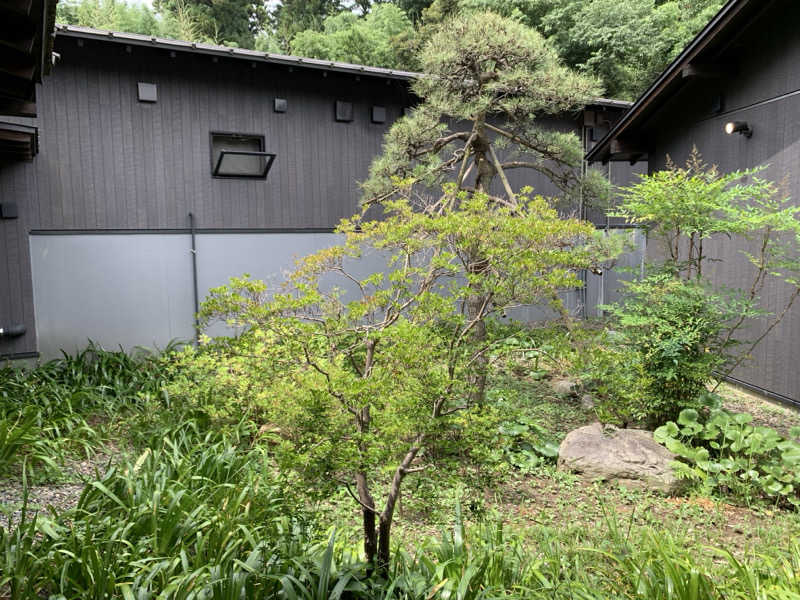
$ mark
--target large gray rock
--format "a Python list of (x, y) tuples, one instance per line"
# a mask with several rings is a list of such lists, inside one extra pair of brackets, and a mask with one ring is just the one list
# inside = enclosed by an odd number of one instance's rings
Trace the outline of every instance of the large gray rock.
[(675, 476), (669, 464), (677, 457), (655, 441), (652, 432), (634, 429), (621, 429), (596, 423), (572, 431), (564, 439), (559, 450), (558, 467), (562, 470), (572, 471), (592, 480), (616, 481), (630, 488), (657, 490), (669, 494), (674, 494), (680, 492), (681, 482)]

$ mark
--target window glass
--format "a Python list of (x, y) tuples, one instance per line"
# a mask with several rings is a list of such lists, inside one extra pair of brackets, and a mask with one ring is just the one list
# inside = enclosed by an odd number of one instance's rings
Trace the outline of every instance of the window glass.
[(212, 135), (212, 172), (215, 176), (226, 177), (265, 177), (267, 169), (269, 157), (263, 155), (264, 147), (264, 138), (260, 136), (231, 134), (216, 134)]

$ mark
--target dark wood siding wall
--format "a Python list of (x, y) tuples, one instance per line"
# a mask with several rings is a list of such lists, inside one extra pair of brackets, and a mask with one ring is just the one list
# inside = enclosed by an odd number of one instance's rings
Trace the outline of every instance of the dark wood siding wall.
[[(664, 168), (667, 154), (678, 164), (683, 164), (693, 146), (697, 148), (707, 163), (718, 165), (723, 172), (762, 165), (770, 165), (762, 176), (784, 184), (785, 192), (800, 203), (800, 68), (800, 38), (797, 34), (797, 24), (800, 20), (800, 5), (780, 1), (777, 6), (752, 24), (728, 51), (738, 68), (735, 74), (718, 79), (699, 80), (684, 87), (646, 128), (643, 137), (649, 141), (650, 171)], [(800, 305), (796, 305), (779, 328), (775, 329), (757, 350), (752, 360), (734, 374), (738, 379), (777, 394), (800, 401), (800, 371), (797, 367), (797, 357), (800, 353)], [(709, 256), (722, 260), (711, 265), (714, 280), (721, 285), (740, 286), (749, 280), (753, 269), (741, 253), (744, 248), (719, 239), (708, 250)], [(762, 293), (763, 308), (773, 312), (782, 310), (790, 291), (787, 285), (771, 281)], [(724, 123), (734, 120), (746, 120), (754, 129), (753, 138), (723, 133)], [(713, 100), (718, 94), (723, 97), (723, 112), (712, 114)], [(756, 336), (767, 322), (763, 320), (750, 328), (749, 335)]]
[(0, 355), (11, 354), (24, 356), (36, 351), (33, 294), (28, 240), (29, 218), (22, 206), (29, 189), (34, 185), (33, 171), (23, 165), (14, 165), (9, 167), (0, 167), (0, 202), (17, 202), (19, 210), (19, 219), (0, 219), (0, 327), (24, 325), (27, 332), (24, 336), (12, 338), (0, 338)]
[[(189, 226), (188, 213), (194, 213), (196, 226), (201, 230), (328, 230), (358, 209), (359, 181), (366, 177), (371, 160), (380, 152), (383, 135), (412, 101), (407, 82), (230, 59), (92, 40), (59, 35), (55, 43), (61, 59), (39, 94), (39, 117), (27, 122), (39, 128), (40, 152), (33, 162), (0, 165), (0, 199), (18, 203), (20, 219), (0, 222), (0, 321), (25, 322), (29, 334), (13, 340), (0, 339), (0, 356), (36, 351), (28, 235), (29, 231), (184, 230)], [(265, 150), (278, 154), (267, 180), (220, 179), (211, 177), (210, 132), (226, 132), (265, 135)], [(553, 194), (557, 191), (542, 177), (514, 173), (515, 182), (531, 184), (539, 194)], [(338, 99), (354, 103), (354, 121), (336, 122), (333, 105)], [(156, 83), (158, 99), (154, 104), (137, 101), (137, 82)], [(549, 120), (554, 128), (580, 133), (581, 115)], [(386, 124), (371, 123), (371, 106), (386, 106)], [(273, 99), (286, 98), (289, 107), (286, 113), (273, 112)]]
[[(81, 49), (75, 39), (61, 38), (58, 45), (63, 60), (41, 93), (41, 155), (36, 159), (37, 185), (33, 198), (37, 227), (48, 229), (185, 228), (189, 211), (195, 213), (199, 227), (230, 228), (283, 228), (330, 227), (356, 209), (358, 194), (355, 174), (362, 178), (372, 157), (378, 152), (383, 134), (407, 104), (404, 82), (379, 80), (318, 71), (307, 72), (231, 59), (214, 63), (211, 57), (180, 53), (172, 59), (167, 51), (136, 48), (128, 55), (123, 45), (87, 41)], [(210, 176), (210, 131), (264, 134), (267, 151), (278, 153), (268, 180), (215, 179)], [(334, 101), (343, 100), (354, 102), (355, 121), (347, 123), (334, 121)], [(157, 103), (137, 102), (136, 85), (139, 81), (158, 85)], [(387, 124), (371, 124), (370, 106), (387, 105)], [(289, 100), (286, 114), (272, 111), (275, 96)]]

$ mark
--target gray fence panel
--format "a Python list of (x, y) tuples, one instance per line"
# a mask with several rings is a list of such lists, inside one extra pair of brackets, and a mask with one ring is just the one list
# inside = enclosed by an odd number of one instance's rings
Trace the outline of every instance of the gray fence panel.
[(85, 347), (89, 339), (107, 348), (162, 347), (174, 339), (191, 339), (193, 335), (193, 304), (190, 247), (188, 235), (125, 234), (117, 235), (30, 235), (36, 321), (40, 352), (44, 359), (59, 356), (61, 349), (71, 353)]
[[(163, 347), (173, 340), (191, 340), (194, 336), (193, 282), (189, 234), (149, 234), (59, 235), (34, 235), (30, 236), (37, 329), (43, 358), (58, 356), (61, 350), (72, 352), (85, 347), (89, 338), (107, 348)], [(322, 233), (225, 233), (197, 235), (198, 290), (201, 301), (210, 289), (227, 283), (231, 277), (249, 274), (252, 278), (266, 281), (272, 287), (278, 286), (293, 268), (297, 259), (337, 243), (339, 235)], [(621, 275), (608, 271), (601, 278), (588, 273), (586, 289), (565, 292), (562, 296), (567, 307), (574, 316), (597, 316), (598, 304), (614, 302), (619, 296), (619, 281), (632, 275)], [(555, 313), (545, 306), (523, 306), (508, 312), (506, 317), (525, 322), (534, 322), (556, 318)], [(374, 253), (347, 267), (358, 277), (386, 268), (386, 256)], [(644, 237), (638, 232), (611, 232), (610, 235), (629, 235), (636, 239), (637, 250), (621, 258), (619, 265), (636, 266), (642, 261)], [(237, 333), (223, 324), (215, 323), (205, 332), (212, 336)], [(341, 288), (347, 293), (356, 289), (343, 278), (331, 278), (327, 283)]]

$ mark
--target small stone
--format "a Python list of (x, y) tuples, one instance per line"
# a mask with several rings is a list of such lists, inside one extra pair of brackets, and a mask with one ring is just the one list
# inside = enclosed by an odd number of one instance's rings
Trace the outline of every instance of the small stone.
[(583, 409), (588, 410), (593, 410), (595, 405), (593, 398), (590, 394), (585, 394), (581, 396), (581, 405)]
[(567, 378), (559, 378), (551, 380), (550, 384), (551, 388), (555, 394), (561, 397), (565, 397), (577, 395), (578, 385), (575, 381)]
[(676, 457), (653, 439), (652, 432), (634, 429), (619, 429), (612, 426), (595, 423), (572, 431), (566, 437), (559, 448), (558, 469), (576, 473), (589, 480), (615, 481), (627, 487), (637, 489), (650, 489), (673, 495), (680, 491), (682, 483), (675, 475), (670, 464)]

